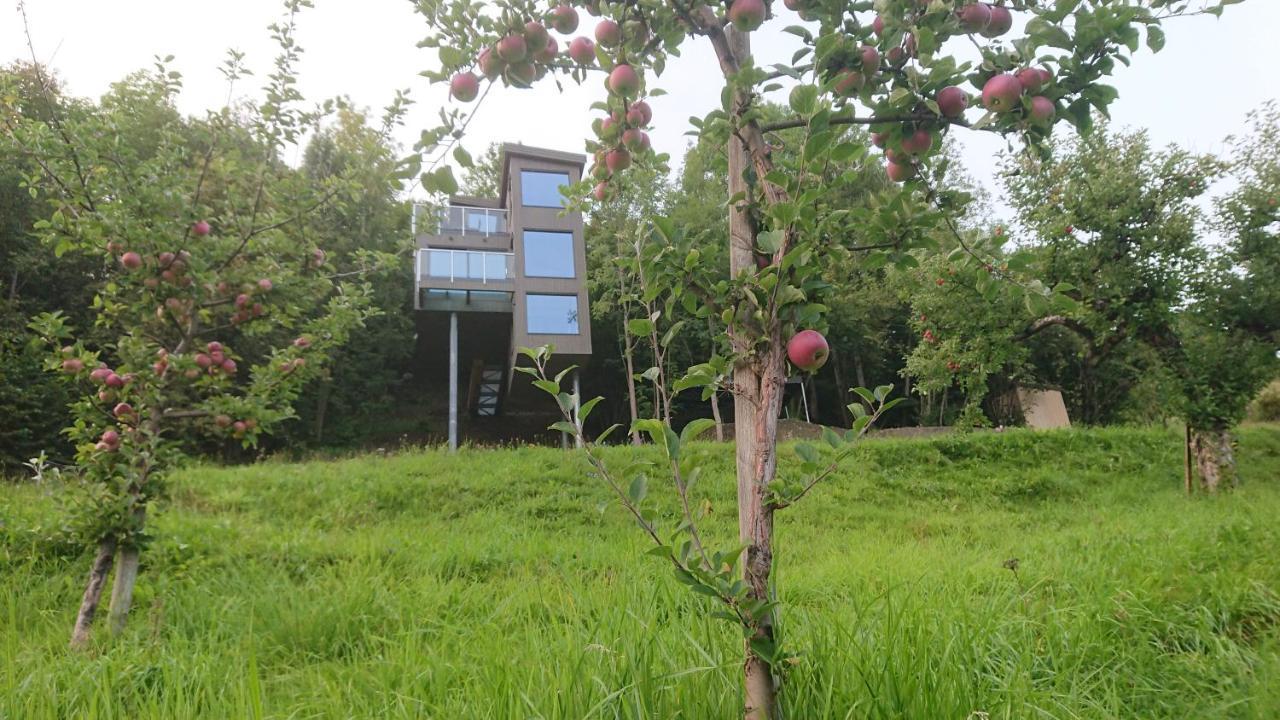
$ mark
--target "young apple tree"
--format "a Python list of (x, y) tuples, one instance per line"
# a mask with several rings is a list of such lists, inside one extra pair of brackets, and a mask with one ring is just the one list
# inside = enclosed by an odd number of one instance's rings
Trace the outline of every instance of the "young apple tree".
[[(38, 315), (30, 325), (53, 349), (46, 367), (62, 375), (76, 396), (73, 425), (65, 430), (76, 446), (75, 471), (81, 491), (73, 503), (71, 527), (96, 552), (71, 639), (72, 647), (85, 647), (100, 597), (113, 565), (116, 573), (109, 606), (112, 633), (123, 630), (147, 536), (147, 515), (165, 488), (165, 477), (197, 438), (254, 446), (260, 436), (290, 417), (297, 392), (368, 313), (364, 286), (336, 283), (328, 273), (325, 251), (308, 240), (307, 223), (310, 212), (353, 191), (355, 180), (338, 176), (317, 184), (280, 160), (317, 116), (301, 110), (293, 81), (293, 3), (288, 21), (273, 28), (283, 50), (260, 104), (225, 108), (199, 119), (185, 118), (174, 108), (181, 77), (161, 63), (118, 84), (99, 103), (77, 102), (52, 108), (48, 118), (27, 118), (8, 105), (0, 106), (0, 138), (32, 159), (36, 169), (25, 182), (54, 208), (36, 230), (56, 254), (97, 258), (100, 286), (93, 301), (94, 327), (74, 328), (60, 312)], [(230, 83), (244, 73), (235, 53), (223, 69)]]
[[(440, 154), (422, 178), (428, 190), (454, 191), (452, 171), (440, 162), (462, 135), (473, 108), (496, 84), (525, 89), (542, 79), (602, 80), (609, 93), (592, 125), (593, 180), (577, 190), (598, 200), (609, 197), (612, 179), (633, 165), (657, 162), (646, 131), (654, 120), (649, 102), (669, 61), (690, 43), (706, 43), (713, 53), (721, 107), (692, 123), (701, 136), (723, 142), (728, 155), (729, 281), (720, 302), (730, 341), (742, 560), (740, 586), (728, 584), (722, 597), (746, 634), (744, 665), (745, 717), (775, 718), (780, 666), (774, 632), (772, 582), (774, 510), (789, 503), (775, 488), (777, 419), (789, 368), (785, 344), (793, 333), (822, 323), (820, 242), (828, 230), (848, 221), (847, 214), (817, 211), (827, 190), (823, 169), (830, 163), (870, 162), (870, 149), (855, 136), (838, 132), (841, 125), (869, 125), (886, 158), (885, 172), (904, 186), (882, 198), (879, 211), (867, 214), (864, 238), (881, 251), (876, 260), (908, 263), (906, 254), (967, 202), (966, 194), (933, 189), (941, 138), (959, 128), (1020, 138), (1033, 147), (1047, 138), (1058, 119), (1087, 128), (1093, 111), (1105, 111), (1117, 92), (1100, 81), (1138, 49), (1142, 37), (1156, 51), (1164, 44), (1160, 23), (1174, 16), (1220, 11), (1235, 0), (998, 0), (992, 4), (962, 0), (785, 0), (801, 23), (779, 5), (753, 0), (706, 5), (693, 0), (567, 0), (553, 7), (527, 0), (474, 3), (463, 0), (418, 0), (431, 32), (422, 44), (437, 49), (440, 66), (423, 74), (449, 86), (457, 105), (442, 111), (442, 126), (423, 132), (423, 146)], [(797, 49), (789, 62), (761, 68), (752, 55), (752, 37), (791, 35)], [(670, 452), (678, 489), (682, 487), (678, 435), (662, 422), (640, 421)], [(785, 89), (792, 117), (769, 120), (762, 109), (767, 95)], [(728, 560), (700, 554), (696, 537), (689, 540), (709, 575), (696, 588), (713, 582)], [(577, 37), (582, 12), (599, 19)], [(677, 575), (688, 580), (689, 568), (677, 562)], [(546, 390), (559, 385), (553, 378), (542, 378)], [(779, 147), (800, 148), (797, 153), (777, 154)]]

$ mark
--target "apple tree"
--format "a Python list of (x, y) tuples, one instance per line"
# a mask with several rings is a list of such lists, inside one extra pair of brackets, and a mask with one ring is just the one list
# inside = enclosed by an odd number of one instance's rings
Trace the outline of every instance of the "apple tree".
[[(147, 537), (147, 515), (165, 491), (166, 477), (197, 438), (249, 446), (290, 416), (298, 392), (368, 313), (365, 286), (334, 281), (324, 249), (311, 242), (307, 218), (318, 208), (355, 190), (355, 179), (338, 175), (317, 183), (281, 160), (319, 116), (301, 108), (292, 70), (299, 52), (293, 42), (293, 15), (304, 3), (290, 2), (288, 20), (272, 28), (282, 50), (260, 103), (223, 108), (200, 118), (184, 118), (174, 106), (182, 78), (162, 62), (119, 83), (97, 103), (79, 102), (46, 118), (30, 118), (11, 105), (0, 106), (0, 139), (30, 158), (34, 167), (24, 183), (53, 209), (35, 230), (58, 257), (93, 258), (101, 285), (92, 302), (93, 327), (75, 327), (61, 312), (43, 313), (30, 326), (52, 349), (46, 365), (72, 388), (74, 421), (65, 431), (76, 447), (71, 528), (95, 553), (72, 636), (72, 647), (84, 647), (109, 573), (115, 565), (109, 622), (114, 634), (123, 630)], [(222, 70), (231, 84), (245, 75), (239, 55), (233, 52)]]
[[(689, 565), (675, 551), (676, 576), (724, 602), (726, 618), (741, 625), (745, 636), (744, 711), (748, 718), (774, 718), (782, 663), (774, 628), (772, 574), (774, 513), (808, 491), (810, 484), (797, 478), (777, 478), (777, 419), (789, 368), (786, 347), (789, 336), (822, 324), (823, 256), (817, 245), (828, 228), (850, 220), (838, 211), (817, 210), (828, 186), (821, 170), (832, 160), (873, 162), (871, 146), (838, 131), (842, 125), (868, 125), (884, 152), (889, 179), (902, 183), (865, 222), (864, 237), (882, 250), (879, 260), (908, 263), (907, 252), (964, 206), (966, 194), (936, 189), (940, 139), (961, 128), (1019, 138), (1036, 148), (1060, 119), (1084, 128), (1117, 97), (1103, 79), (1145, 44), (1157, 51), (1164, 43), (1160, 24), (1173, 16), (1220, 11), (1237, 0), (1087, 0), (972, 2), (965, 0), (870, 0), (837, 3), (818, 0), (787, 0), (787, 11), (759, 0), (737, 0), (711, 6), (679, 0), (569, 0), (554, 7), (526, 0), (474, 3), (463, 0), (418, 0), (430, 32), (421, 44), (436, 49), (440, 64), (423, 75), (448, 85), (456, 104), (441, 111), (442, 125), (423, 132), (423, 149), (438, 153), (422, 176), (426, 189), (452, 193), (457, 185), (443, 158), (456, 147), (469, 119), (496, 84), (522, 89), (543, 80), (605, 83), (608, 99), (593, 106), (592, 179), (577, 191), (599, 200), (609, 197), (611, 179), (634, 165), (656, 162), (646, 130), (655, 120), (649, 103), (668, 64), (690, 43), (706, 43), (713, 54), (721, 107), (693, 121), (695, 133), (725, 145), (728, 161), (729, 277), (718, 300), (729, 341), (739, 504), (740, 551), (714, 555), (693, 536), (680, 546), (693, 548)], [(764, 33), (794, 38), (796, 50), (790, 61), (763, 68), (753, 59), (752, 38)], [(679, 435), (662, 421), (641, 420), (641, 428), (667, 447), (677, 488), (684, 495)], [(791, 117), (769, 120), (762, 109), (768, 95), (785, 91)], [(575, 404), (552, 377), (538, 380), (570, 410)], [(670, 547), (641, 513), (635, 517), (663, 547)], [(806, 463), (815, 479), (826, 477), (816, 456)], [(579, 36), (582, 12), (599, 19)], [(800, 149), (788, 157), (774, 152), (781, 145)], [(740, 578), (723, 575), (740, 560)], [(538, 368), (546, 357), (532, 353)]]

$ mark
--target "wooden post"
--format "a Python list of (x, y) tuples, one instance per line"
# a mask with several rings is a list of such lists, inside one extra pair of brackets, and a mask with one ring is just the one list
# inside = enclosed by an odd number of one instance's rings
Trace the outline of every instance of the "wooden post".
[(1184, 444), (1184, 479), (1185, 491), (1187, 495), (1191, 495), (1193, 490), (1192, 433), (1190, 424), (1185, 425)]

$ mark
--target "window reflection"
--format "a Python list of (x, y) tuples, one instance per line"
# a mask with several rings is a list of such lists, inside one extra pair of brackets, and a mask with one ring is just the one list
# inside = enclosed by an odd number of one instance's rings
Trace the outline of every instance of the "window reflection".
[(533, 207), (563, 207), (564, 198), (560, 195), (560, 187), (569, 185), (569, 178), (567, 173), (523, 170), (521, 174), (521, 181), (522, 201), (523, 205)]
[(526, 316), (529, 334), (551, 334), (574, 335), (579, 334), (578, 311), (578, 300), (576, 295), (539, 295), (531, 294), (526, 296)]
[(575, 277), (573, 235), (571, 232), (524, 231), (524, 275), (531, 277), (543, 277), (570, 278)]

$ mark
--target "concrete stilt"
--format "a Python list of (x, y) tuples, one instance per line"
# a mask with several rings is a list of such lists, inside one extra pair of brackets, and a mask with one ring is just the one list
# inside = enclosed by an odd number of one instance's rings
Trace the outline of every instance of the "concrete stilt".
[(458, 324), (457, 313), (453, 311), (450, 315), (449, 366), (449, 400), (448, 441), (450, 451), (456, 451), (458, 444)]

